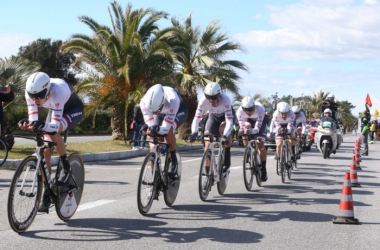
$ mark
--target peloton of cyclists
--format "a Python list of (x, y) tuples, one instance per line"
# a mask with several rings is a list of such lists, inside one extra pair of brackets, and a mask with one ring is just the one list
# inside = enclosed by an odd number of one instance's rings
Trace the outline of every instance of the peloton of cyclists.
[[(306, 117), (305, 115), (301, 110), (299, 106), (293, 106), (291, 109), (293, 112), (295, 116), (295, 125), (297, 137), (297, 139), (301, 146), (302, 139), (304, 139), (306, 135), (305, 136), (306, 128)], [(298, 153), (297, 151), (296, 157), (297, 155), (297, 159), (300, 159), (301, 149), (301, 147)]]
[[(220, 85), (216, 82), (211, 82), (206, 85), (204, 91), (204, 95), (199, 101), (195, 115), (192, 124), (191, 129), (192, 133), (189, 137), (190, 141), (194, 141), (196, 137), (200, 120), (204, 112), (209, 111), (209, 116), (207, 121), (205, 125), (205, 130), (204, 132), (205, 136), (210, 135), (218, 136), (222, 134), (221, 141), (225, 146), (225, 160), (223, 165), (224, 167), (223, 171), (226, 172), (229, 168), (231, 164), (231, 159), (230, 148), (232, 139), (230, 134), (233, 126), (233, 116), (230, 98), (225, 94), (221, 93), (221, 89)], [(205, 145), (204, 150), (207, 150), (209, 148), (210, 142), (205, 140)], [(210, 163), (206, 161), (206, 166)], [(209, 165), (208, 168), (206, 167), (206, 171), (209, 170)]]
[(289, 104), (285, 102), (279, 102), (277, 105), (277, 110), (273, 113), (272, 123), (270, 127), (270, 132), (276, 134), (275, 138), (276, 142), (276, 159), (278, 159), (280, 154), (280, 149), (282, 145), (284, 139), (284, 135), (289, 135), (289, 141), (292, 146), (292, 153), (291, 160), (294, 161), (295, 157), (294, 134), (294, 123), (295, 117), (294, 113), (291, 109)]
[(166, 143), (171, 144), (169, 151), (171, 155), (172, 163), (172, 168), (168, 174), (168, 177), (173, 181), (178, 177), (176, 172), (178, 161), (177, 163), (176, 150), (176, 140), (174, 132), (176, 128), (183, 124), (186, 120), (188, 115), (188, 109), (187, 105), (180, 95), (173, 88), (159, 84), (150, 87), (142, 99), (140, 103), (141, 108), (145, 122), (145, 124), (141, 127), (140, 132), (143, 135), (164, 137)]
[(242, 137), (244, 146), (248, 145), (248, 134), (258, 134), (256, 143), (259, 151), (260, 158), (262, 162), (262, 169), (261, 167), (262, 174), (261, 178), (263, 182), (267, 181), (268, 177), (266, 167), (267, 154), (266, 149), (264, 145), (266, 137), (266, 126), (267, 122), (265, 114), (265, 109), (263, 105), (259, 102), (255, 102), (253, 98), (249, 96), (247, 96), (242, 99), (241, 105), (236, 112), (239, 123), (240, 128), (240, 132), (243, 136)]

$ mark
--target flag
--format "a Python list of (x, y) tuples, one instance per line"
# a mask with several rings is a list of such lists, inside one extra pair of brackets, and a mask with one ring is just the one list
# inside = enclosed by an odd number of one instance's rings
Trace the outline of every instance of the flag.
[(375, 109), (374, 115), (374, 119), (377, 120), (377, 118), (379, 115), (380, 114), (378, 109)]
[(367, 105), (368, 104), (369, 107), (372, 107), (372, 103), (368, 93), (367, 94), (365, 101)]

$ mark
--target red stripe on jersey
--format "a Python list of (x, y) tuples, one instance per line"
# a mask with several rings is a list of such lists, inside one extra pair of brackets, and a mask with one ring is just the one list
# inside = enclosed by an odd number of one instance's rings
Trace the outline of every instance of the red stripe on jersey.
[(151, 118), (149, 118), (146, 122), (146, 123), (154, 119), (153, 117)]
[(38, 110), (37, 112), (34, 112), (27, 114), (30, 115), (38, 114)]
[(172, 124), (174, 123), (169, 120), (165, 119), (164, 120), (170, 124)]
[(61, 119), (53, 118), (51, 119), (59, 122), (61, 121)]
[(197, 118), (202, 118), (202, 116), (194, 116)]

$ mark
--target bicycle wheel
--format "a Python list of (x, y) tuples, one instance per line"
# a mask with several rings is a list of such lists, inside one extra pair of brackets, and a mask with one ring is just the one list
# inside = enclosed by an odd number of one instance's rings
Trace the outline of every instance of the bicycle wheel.
[(151, 207), (156, 191), (156, 183), (158, 179), (158, 176), (154, 175), (151, 167), (155, 159), (155, 153), (151, 153), (153, 152), (147, 154), (145, 158), (142, 166), (140, 172), (137, 190), (137, 201), (139, 212), (143, 215), (147, 214)]
[(81, 156), (77, 153), (73, 153), (68, 156), (68, 161), (69, 161), (72, 173), (70, 178), (68, 184), (64, 186), (58, 186), (59, 197), (55, 204), (56, 211), (58, 216), (61, 220), (66, 221), (70, 219), (75, 213), (80, 203), (83, 193), (84, 184), (85, 180), (85, 170), (83, 160)]
[(253, 181), (253, 171), (251, 155), (251, 149), (250, 147), (246, 147), (246, 148), (243, 159), (243, 173), (244, 183), (247, 190), (248, 191), (250, 191), (252, 187)]
[(281, 178), (283, 183), (285, 183), (286, 172), (287, 168), (287, 158), (286, 153), (287, 155), (287, 150), (286, 146), (282, 146), (281, 151), (281, 155), (280, 159), (281, 165)]
[(4, 141), (0, 139), (0, 166), (3, 165), (7, 158), (8, 154), (8, 149)]
[(261, 178), (262, 176), (261, 167), (259, 163), (259, 153), (257, 149), (254, 149), (253, 156), (254, 154), (254, 161), (253, 159), (254, 164), (253, 165), (254, 173), (256, 177), (256, 182), (259, 187), (262, 185), (262, 181)]
[(296, 162), (296, 155), (294, 160), (294, 161), (292, 161), (288, 159), (292, 159), (291, 158), (292, 153), (289, 145), (288, 144), (288, 149), (287, 164), (288, 162), (287, 171), (287, 175), (289, 180), (291, 180), (291, 177), (292, 171), (294, 167), (294, 162), (295, 160)]
[(276, 161), (276, 171), (277, 175), (280, 175), (281, 171), (281, 164), (280, 159), (279, 157)]
[(8, 220), (12, 229), (16, 232), (19, 233), (25, 232), (31, 225), (37, 213), (41, 198), (42, 190), (42, 181), (38, 173), (40, 169), (36, 166), (37, 162), (37, 158), (34, 156), (27, 156), (21, 163), (15, 172), (12, 181), (9, 191), (7, 213), (8, 211)]
[(177, 169), (175, 170), (177, 173), (178, 177), (174, 182), (170, 183), (169, 182), (167, 174), (169, 170), (169, 165), (171, 169), (171, 160), (170, 153), (167, 158), (167, 162), (165, 164), (165, 172), (164, 170), (165, 176), (165, 180), (167, 187), (164, 192), (164, 198), (165, 204), (169, 207), (171, 207), (175, 201), (177, 196), (180, 184), (182, 167), (181, 162), (181, 158), (178, 152), (176, 153), (177, 159), (177, 164), (178, 162)]
[(204, 201), (206, 200), (210, 191), (212, 182), (213, 171), (212, 167), (208, 166), (208, 168), (206, 168), (206, 159), (210, 160), (209, 161), (210, 166), (211, 164), (211, 150), (206, 150), (208, 151), (204, 152), (200, 167), (199, 178), (198, 186), (199, 194), (201, 200)]
[(219, 172), (220, 180), (221, 181), (217, 182), (217, 189), (219, 194), (222, 195), (223, 195), (227, 187), (229, 174), (227, 170), (225, 173), (223, 172), (224, 158), (225, 152), (225, 148), (223, 147), (221, 154), (218, 158), (219, 166)]

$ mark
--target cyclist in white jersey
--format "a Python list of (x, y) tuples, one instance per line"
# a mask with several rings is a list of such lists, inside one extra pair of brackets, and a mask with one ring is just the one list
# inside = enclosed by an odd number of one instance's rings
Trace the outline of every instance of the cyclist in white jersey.
[[(226, 94), (221, 93), (221, 89), (219, 84), (215, 82), (211, 82), (206, 85), (204, 92), (204, 96), (199, 100), (197, 109), (191, 127), (192, 133), (190, 136), (190, 141), (194, 141), (196, 137), (198, 129), (200, 119), (202, 119), (202, 115), (207, 111), (209, 112), (209, 116), (207, 121), (205, 127), (204, 135), (210, 135), (217, 136), (221, 135), (221, 141), (225, 146), (224, 168), (223, 170), (224, 172), (228, 170), (231, 164), (230, 148), (232, 140), (230, 133), (233, 126), (233, 116), (230, 98)], [(205, 145), (204, 150), (207, 150), (209, 148), (210, 142), (205, 140)], [(209, 169), (209, 161), (206, 160), (206, 171), (210, 170)]]
[[(306, 138), (305, 137), (306, 127), (306, 117), (304, 113), (301, 110), (299, 106), (293, 106), (292, 109), (295, 115), (295, 124), (294, 124), (296, 129), (297, 139), (301, 145), (302, 139)], [(298, 153), (297, 151), (297, 156), (298, 160), (302, 151), (301, 150), (300, 149)]]
[(140, 129), (140, 133), (143, 135), (147, 134), (150, 136), (161, 136), (165, 138), (165, 142), (172, 145), (169, 149), (172, 161), (172, 168), (168, 176), (174, 181), (177, 176), (175, 170), (177, 165), (176, 148), (176, 140), (174, 132), (176, 128), (183, 124), (186, 120), (188, 115), (188, 110), (187, 105), (179, 94), (173, 88), (156, 84), (149, 89), (140, 102), (141, 109), (144, 117), (145, 123)]
[[(38, 72), (33, 74), (27, 79), (25, 91), (25, 96), (28, 107), (28, 117), (19, 121), (18, 125), (23, 131), (27, 129), (34, 132), (41, 131), (45, 131), (45, 140), (49, 140), (57, 143), (56, 149), (60, 157), (63, 168), (56, 184), (61, 186), (66, 184), (71, 174), (70, 165), (67, 158), (65, 145), (63, 139), (60, 134), (64, 131), (72, 129), (82, 120), (84, 112), (84, 107), (83, 103), (69, 85), (64, 80), (56, 78), (51, 78), (46, 74), (42, 72)], [(38, 120), (38, 108), (41, 107), (49, 108), (51, 112), (51, 116), (46, 118), (46, 122)], [(51, 165), (50, 161), (52, 153), (50, 149), (45, 149), (44, 153), (45, 159), (49, 171), (51, 174)], [(40, 212), (48, 212), (48, 207), (43, 206), (44, 203), (41, 203)]]
[(294, 134), (294, 124), (295, 116), (289, 105), (285, 102), (279, 102), (277, 105), (277, 110), (274, 112), (270, 128), (271, 132), (277, 133), (275, 138), (276, 142), (276, 158), (279, 158), (280, 153), (280, 149), (282, 145), (285, 133), (290, 136), (289, 141), (292, 146), (292, 160), (296, 159), (295, 158)]
[(263, 182), (268, 180), (266, 167), (267, 155), (266, 149), (264, 145), (266, 138), (266, 126), (267, 122), (265, 114), (265, 109), (263, 105), (259, 102), (255, 102), (253, 98), (249, 96), (247, 96), (242, 99), (241, 105), (236, 112), (236, 115), (239, 122), (240, 133), (246, 136), (242, 136), (244, 146), (248, 146), (248, 138), (246, 135), (253, 134), (258, 134), (256, 143), (259, 150), (260, 158), (262, 162), (262, 169), (261, 167), (262, 174), (261, 178)]

